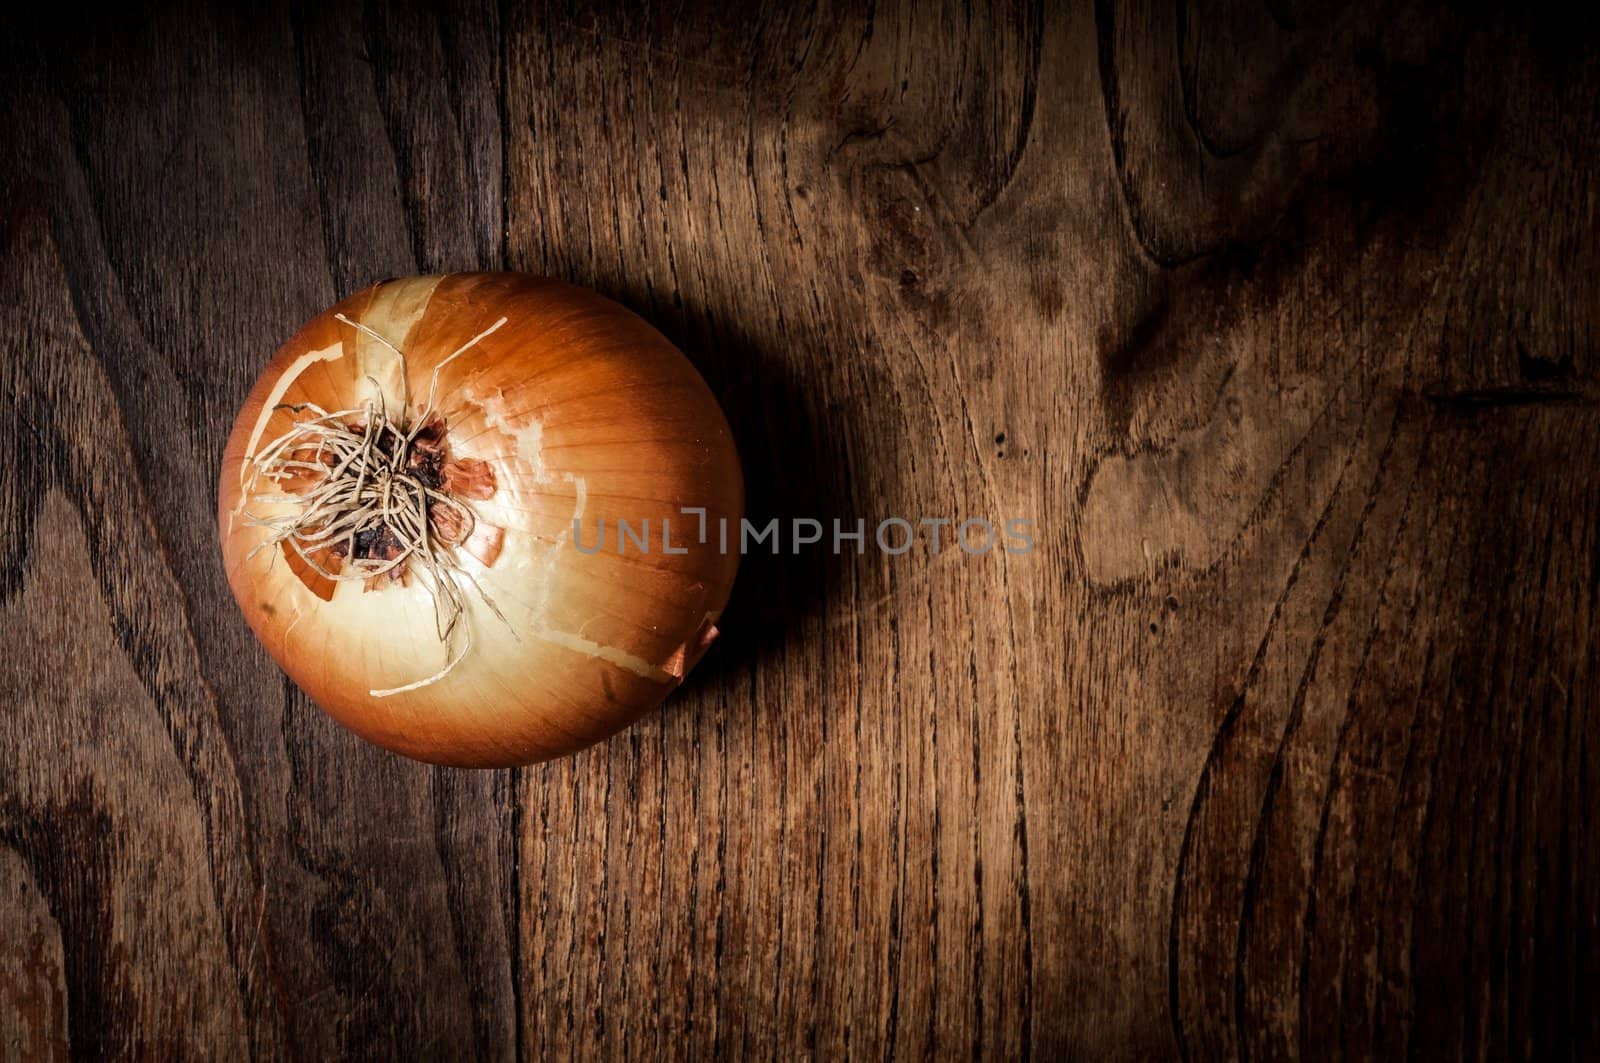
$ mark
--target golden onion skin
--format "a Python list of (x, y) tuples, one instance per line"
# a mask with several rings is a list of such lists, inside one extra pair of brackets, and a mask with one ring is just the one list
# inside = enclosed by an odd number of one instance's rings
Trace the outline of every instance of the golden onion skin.
[[(313, 319), (276, 354), (244, 403), (225, 449), (219, 483), (219, 533), (228, 579), (247, 621), (278, 664), (324, 710), (360, 736), (405, 756), (440, 764), (487, 767), (525, 764), (573, 752), (616, 732), (661, 702), (707, 647), (734, 581), (744, 486), (731, 431), (709, 388), (682, 353), (640, 317), (594, 292), (549, 279), (508, 272), (391, 279), (352, 296)], [(441, 670), (448, 658), (436, 632), (433, 599), (419, 578), (366, 590), (360, 582), (330, 583), (291, 565), (276, 545), (251, 553), (272, 534), (244, 518), (273, 508), (252, 499), (275, 490), (248, 477), (250, 458), (295, 423), (285, 406), (312, 402), (330, 411), (354, 408), (381, 389), (391, 414), (402, 401), (400, 358), (335, 314), (361, 323), (404, 351), (411, 417), (423, 406), (435, 366), (503, 316), (507, 323), (441, 369), (436, 396), (452, 457), (485, 460), (495, 474), (494, 496), (467, 502), (480, 521), (505, 530), (500, 553), (489, 565), (455, 552), (509, 624), (469, 589), (465, 615), (473, 644), (453, 670), (429, 686), (380, 698), (369, 692), (412, 684)], [(617, 550), (616, 521), (649, 521), (650, 549)], [(575, 518), (589, 550), (604, 520), (605, 549), (583, 553), (572, 543)], [(699, 518), (681, 511), (704, 508), (709, 542), (698, 543)], [(716, 528), (728, 520), (730, 550), (719, 550)], [(670, 525), (674, 554), (662, 550), (662, 520)]]

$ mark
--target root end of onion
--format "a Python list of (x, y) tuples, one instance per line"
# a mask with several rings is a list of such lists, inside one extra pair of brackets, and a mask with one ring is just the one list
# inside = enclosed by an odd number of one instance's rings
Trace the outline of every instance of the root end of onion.
[[(465, 622), (467, 599), (459, 575), (504, 623), (504, 617), (475, 579), (461, 569), (455, 550), (464, 550), (487, 567), (499, 556), (503, 530), (480, 522), (462, 498), (487, 499), (495, 494), (495, 476), (489, 464), (475, 459), (450, 460), (445, 420), (434, 412), (439, 370), (506, 323), (504, 316), (434, 368), (426, 404), (408, 421), (409, 395), (402, 395), (401, 420), (389, 414), (382, 390), (358, 408), (330, 411), (310, 403), (292, 407), (268, 403), (240, 468), (249, 490), (266, 479), (277, 491), (257, 496), (259, 502), (290, 506), (287, 512), (261, 517), (242, 509), (245, 520), (270, 532), (255, 550), (276, 547), (308, 590), (324, 601), (331, 600), (340, 582), (360, 582), (370, 591), (389, 581), (406, 585), (408, 574), (420, 575), (433, 600), (436, 632), (447, 653), (447, 664), (435, 674), (399, 687), (370, 690), (372, 697), (386, 697), (426, 687), (447, 677), (471, 647), (471, 634)], [(256, 446), (272, 413), (286, 408), (296, 415), (310, 413), (258, 451)], [(401, 357), (401, 381), (406, 381), (403, 351), (367, 326), (338, 313), (335, 318), (376, 339)], [(334, 355), (328, 351), (305, 356), (296, 371)], [(292, 370), (272, 395), (280, 400), (296, 372)], [(452, 651), (459, 630), (461, 646)]]

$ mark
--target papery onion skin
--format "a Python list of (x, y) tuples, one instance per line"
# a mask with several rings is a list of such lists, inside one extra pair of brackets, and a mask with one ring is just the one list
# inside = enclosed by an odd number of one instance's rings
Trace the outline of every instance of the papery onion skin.
[[(219, 483), (219, 531), (228, 580), (250, 625), (279, 665), (327, 712), (362, 737), (409, 757), (441, 764), (488, 767), (524, 764), (572, 752), (613, 734), (661, 702), (706, 649), (735, 580), (738, 550), (720, 551), (715, 528), (726, 518), (736, 543), (744, 489), (731, 431), (709, 388), (682, 354), (643, 319), (594, 292), (549, 279), (508, 272), (393, 279), (356, 294), (314, 318), (276, 354), (246, 400), (225, 448)], [(248, 484), (249, 461), (264, 443), (289, 430), (296, 414), (276, 406), (315, 403), (330, 411), (357, 407), (381, 386), (392, 414), (400, 400), (399, 358), (335, 315), (366, 325), (405, 352), (411, 417), (419, 413), (435, 366), (502, 316), (507, 323), (441, 370), (437, 402), (453, 457), (485, 460), (494, 472), (493, 497), (466, 501), (484, 525), (505, 530), (491, 564), (462, 562), (510, 624), (468, 590), (471, 647), (448, 675), (422, 688), (382, 698), (370, 692), (403, 686), (437, 672), (445, 662), (428, 590), (416, 579), (365, 592), (358, 582), (329, 587), (318, 576), (298, 574), (276, 546), (248, 555), (271, 534), (243, 518), (253, 498), (271, 489)], [(618, 519), (650, 525), (650, 552), (615, 548)], [(606, 548), (585, 554), (572, 543), (575, 518), (590, 549), (604, 520)], [(704, 508), (708, 543), (698, 543), (699, 520), (682, 509)], [(683, 554), (662, 551), (662, 519), (671, 521), (671, 545)]]

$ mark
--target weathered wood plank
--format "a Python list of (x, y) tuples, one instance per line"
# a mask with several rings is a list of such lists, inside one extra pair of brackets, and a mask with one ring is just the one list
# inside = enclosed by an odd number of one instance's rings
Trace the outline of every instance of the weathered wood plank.
[[(1561, 15), (1426, 4), (1126, 4), (552, 5), (289, 5), (75, 19), (20, 15), (1, 37), (0, 432), (22, 445), (0, 469), (0, 608), (14, 639), (0, 672), (0, 1052), (20, 1056), (127, 1051), (278, 1055), (995, 1057), (1351, 1054), (1594, 1055), (1600, 1030), (1583, 988), (1599, 975), (1600, 837), (1593, 814), (1597, 570), (1600, 54), (1593, 32)], [(692, 356), (726, 407), (745, 458), (751, 515), (762, 520), (1032, 519), (1033, 553), (914, 549), (747, 557), (719, 646), (665, 709), (599, 749), (517, 773), (439, 772), (393, 759), (347, 736), (283, 681), (236, 616), (211, 544), (214, 464), (236, 404), (271, 348), (335, 296), (387, 275), (499, 266), (551, 273), (603, 290), (648, 316)]]
[[(122, 648), (149, 699), (171, 719), (172, 741), (193, 774), (198, 811), (108, 801), (81, 810), (110, 817), (110, 852), (164, 851), (163, 823), (199, 814), (210, 818), (187, 858), (199, 862), (192, 889), (213, 881), (234, 972), (220, 979), (174, 945), (160, 945), (159, 927), (182, 916), (152, 879), (139, 894), (149, 941), (135, 960), (174, 982), (242, 986), (246, 1017), (198, 1013), (229, 1036), (226, 1043), (162, 1018), (181, 1002), (158, 980), (123, 985), (93, 950), (119, 942), (81, 927), (64, 928), (73, 1046), (182, 1043), (197, 1055), (224, 1055), (244, 1036), (259, 1055), (384, 1055), (433, 1047), (503, 1057), (515, 1054), (509, 778), (435, 772), (373, 751), (328, 722), (261, 655), (229, 600), (213, 535), (215, 462), (238, 401), (270, 350), (337, 291), (392, 273), (474, 264), (482, 240), (462, 224), (476, 213), (498, 214), (497, 149), (468, 159), (442, 142), (458, 106), (475, 142), (499, 138), (481, 125), (497, 101), (490, 63), (450, 54), (456, 46), (495, 54), (492, 22), (440, 45), (417, 27), (394, 27), (408, 67), (422, 67), (421, 100), (376, 87), (361, 50), (386, 46), (387, 23), (356, 21), (364, 37), (353, 44), (329, 32), (302, 41), (289, 10), (218, 11), (58, 27), (18, 39), (19, 106), (8, 109), (8, 201), (32, 212), (7, 224), (8, 268), (27, 280), (7, 317), (8, 435), (23, 418), (49, 428), (8, 495), (7, 576), (19, 584), (40, 558), (34, 514), (45, 496), (62, 497), (88, 521), (136, 521), (141, 534), (94, 533), (93, 570), (108, 594), (140, 572), (117, 622)], [(113, 897), (98, 885), (93, 845), (36, 797), (13, 815), (43, 839), (62, 838), (58, 879), (41, 883), (51, 909), (109, 919)], [(8, 718), (7, 755), (50, 749), (34, 770), (93, 749), (66, 721), (44, 745), (36, 723)], [(55, 695), (43, 687), (39, 711), (68, 721), (107, 710), (77, 686)], [(454, 188), (482, 187), (473, 206), (433, 219), (425, 189), (452, 174)], [(317, 62), (325, 62), (365, 112), (318, 108)], [(426, 171), (397, 167), (405, 198), (372, 190), (398, 155), (427, 161)], [(66, 659), (97, 663), (109, 648), (88, 623)], [(438, 94), (441, 69), (490, 72), (446, 100)], [(340, 218), (365, 241), (326, 246), (324, 216)], [(59, 249), (60, 263), (41, 267), (29, 249), (41, 239)], [(101, 766), (114, 779), (138, 780), (137, 764)], [(218, 822), (217, 792), (229, 795), (231, 820)], [(63, 394), (40, 390), (66, 372), (70, 383)], [(103, 434), (119, 422), (127, 427), (121, 443)], [(51, 327), (19, 330), (41, 316)]]

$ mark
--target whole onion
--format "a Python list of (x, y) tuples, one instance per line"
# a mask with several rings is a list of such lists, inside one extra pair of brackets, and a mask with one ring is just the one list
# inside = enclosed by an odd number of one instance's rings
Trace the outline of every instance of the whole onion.
[[(737, 553), (719, 547), (719, 521), (739, 526), (743, 485), (730, 429), (709, 389), (684, 356), (639, 316), (592, 292), (553, 280), (507, 272), (406, 278), (379, 283), (317, 316), (280, 350), (245, 401), (225, 450), (219, 484), (219, 527), (228, 580), (249, 623), (276, 661), (321, 707), (362, 737), (414, 758), (453, 765), (506, 766), (562, 755), (609, 736), (663, 700), (709, 645), (735, 576)], [(631, 537), (618, 549), (617, 522), (650, 530), (647, 549)]]

